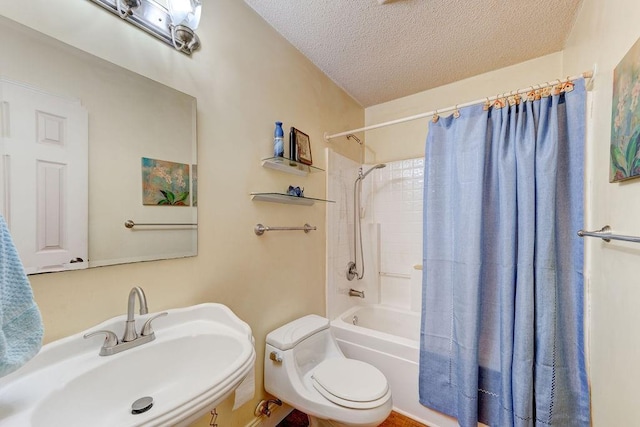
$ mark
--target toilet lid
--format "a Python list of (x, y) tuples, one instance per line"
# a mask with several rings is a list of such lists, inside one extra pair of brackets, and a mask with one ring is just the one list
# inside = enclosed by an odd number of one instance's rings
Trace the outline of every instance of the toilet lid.
[(378, 407), (381, 403), (375, 401), (387, 396), (389, 389), (386, 377), (376, 368), (366, 363), (357, 360), (342, 358), (333, 358), (321, 362), (315, 369), (312, 375), (314, 387), (327, 399), (343, 406), (354, 407)]

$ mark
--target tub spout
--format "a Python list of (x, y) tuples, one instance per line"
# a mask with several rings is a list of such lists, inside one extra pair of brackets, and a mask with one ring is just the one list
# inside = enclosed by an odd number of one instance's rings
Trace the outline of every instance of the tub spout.
[(364, 291), (360, 291), (352, 289), (350, 289), (349, 292), (349, 296), (359, 297), (361, 298), (365, 298), (365, 296)]

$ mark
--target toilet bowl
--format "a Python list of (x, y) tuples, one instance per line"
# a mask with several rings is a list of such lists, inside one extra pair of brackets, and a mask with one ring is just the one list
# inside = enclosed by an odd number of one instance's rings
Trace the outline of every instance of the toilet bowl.
[(347, 426), (370, 427), (377, 426), (387, 418), (392, 408), (391, 392), (386, 378), (378, 369), (366, 363), (345, 357), (330, 332), (328, 319), (315, 315), (309, 315), (293, 321), (269, 333), (266, 339), (264, 374), (264, 384), (266, 391), (309, 416), (310, 426)]

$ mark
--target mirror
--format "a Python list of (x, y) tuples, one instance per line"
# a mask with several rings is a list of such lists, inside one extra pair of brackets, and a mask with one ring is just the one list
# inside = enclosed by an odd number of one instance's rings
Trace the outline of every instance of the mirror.
[[(0, 93), (2, 144), (0, 199), (2, 210), (28, 274), (197, 255), (196, 100), (192, 97), (65, 44), (0, 16)], [(17, 146), (24, 145), (19, 136), (23, 124), (37, 134), (37, 142), (47, 149), (58, 144), (70, 147), (74, 138), (85, 136), (85, 155), (85, 178), (74, 178), (69, 166), (79, 164), (81, 160), (29, 160), (25, 165), (38, 164), (34, 172), (25, 172)], [(87, 247), (85, 256), (68, 248), (72, 239), (83, 240), (83, 232)], [(24, 100), (34, 95), (36, 108), (19, 119)], [(33, 267), (28, 251), (40, 255), (48, 251), (50, 258)], [(46, 110), (50, 99), (58, 100), (64, 113)], [(137, 225), (132, 228), (124, 227), (128, 219)], [(75, 230), (81, 237), (70, 237), (69, 230)], [(81, 214), (71, 213), (85, 208), (84, 221)], [(82, 119), (86, 120), (75, 127), (75, 117)], [(67, 107), (79, 110), (67, 115)], [(36, 97), (44, 94), (45, 102)]]

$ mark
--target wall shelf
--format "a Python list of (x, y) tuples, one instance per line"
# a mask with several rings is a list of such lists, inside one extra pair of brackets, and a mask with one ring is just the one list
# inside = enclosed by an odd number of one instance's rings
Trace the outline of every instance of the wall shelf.
[(320, 199), (308, 197), (299, 197), (281, 193), (263, 193), (251, 192), (252, 200), (256, 201), (271, 202), (275, 203), (292, 204), (308, 206), (312, 206), (315, 202), (336, 203), (330, 200)]
[(285, 157), (270, 157), (262, 160), (262, 167), (268, 168), (291, 174), (302, 176), (306, 176), (310, 173), (320, 172), (324, 172), (324, 170), (313, 166), (307, 165)]

